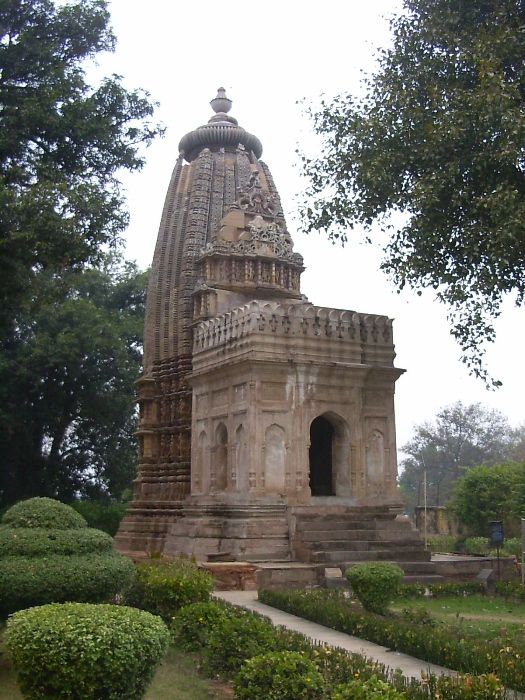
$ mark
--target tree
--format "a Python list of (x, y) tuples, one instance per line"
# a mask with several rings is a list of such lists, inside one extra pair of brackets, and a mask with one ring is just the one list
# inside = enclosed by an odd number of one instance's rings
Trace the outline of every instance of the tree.
[(449, 497), (454, 484), (462, 473), (462, 468), (483, 463), (492, 465), (511, 458), (516, 447), (518, 432), (512, 430), (506, 417), (498, 411), (484, 408), (480, 403), (464, 406), (461, 401), (442, 409), (438, 412), (434, 421), (425, 421), (415, 427), (413, 438), (400, 449), (407, 457), (400, 462), (401, 472), (399, 479), (399, 486), (410, 510), (417, 505), (422, 505), (425, 480), (427, 489), (427, 504), (432, 505), (443, 505)]
[(483, 465), (469, 467), (454, 485), (451, 497), (447, 505), (447, 510), (468, 528), (470, 535), (488, 537), (489, 524), (491, 520), (503, 520), (505, 536), (520, 536), (520, 519), (525, 516), (525, 462), (519, 463), (507, 463), (493, 466)]
[(135, 473), (136, 442), (133, 437), (136, 424), (134, 385), (140, 372), (147, 273), (139, 272), (133, 263), (120, 264), (112, 258), (102, 269), (90, 269), (58, 277), (42, 273), (36, 278), (35, 303), (26, 305), (27, 314), (19, 319), (16, 331), (0, 350), (0, 506), (33, 496), (48, 496), (68, 501), (76, 495), (121, 497), (123, 490), (130, 485)]
[(109, 17), (106, 0), (78, 0), (70, 4), (57, 6), (50, 0), (3, 0), (0, 7), (0, 342), (14, 327), (25, 303), (31, 303), (35, 278), (43, 271), (59, 274), (64, 270), (77, 270), (87, 263), (96, 262), (103, 247), (116, 245), (127, 223), (123, 196), (117, 176), (119, 169), (137, 170), (143, 161), (136, 151), (140, 144), (147, 144), (162, 130), (148, 122), (154, 108), (145, 92), (124, 90), (117, 75), (105, 80), (95, 90), (87, 84), (84, 66), (100, 52), (113, 49), (115, 40), (108, 24)]
[[(363, 225), (368, 231), (375, 220), (389, 236), (382, 266), (400, 290), (407, 285), (419, 292), (431, 287), (450, 310), (451, 331), (459, 343), (471, 371), (489, 381), (483, 365), (483, 340), (494, 341), (493, 320), (499, 315), (502, 300), (510, 292), (520, 306), (525, 296), (525, 56), (525, 5), (519, 0), (404, 0), (405, 12), (391, 22), (393, 46), (380, 52), (378, 71), (365, 82), (366, 93), (363, 99), (342, 94), (313, 114), (315, 130), (324, 141), (320, 157), (302, 159), (310, 183), (303, 212), (306, 230), (324, 229), (333, 240), (346, 241), (348, 229)], [(398, 211), (404, 213), (404, 221), (396, 231), (391, 216)]]

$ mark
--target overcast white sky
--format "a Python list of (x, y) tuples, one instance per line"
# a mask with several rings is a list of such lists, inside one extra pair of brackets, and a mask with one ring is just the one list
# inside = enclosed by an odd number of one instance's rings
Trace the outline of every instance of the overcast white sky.
[(406, 292), (399, 296), (379, 270), (381, 248), (362, 245), (356, 240), (343, 248), (331, 244), (321, 235), (300, 235), (294, 213), (296, 200), (305, 184), (300, 179), (296, 148), (312, 145), (311, 126), (299, 102), (316, 103), (322, 93), (329, 97), (345, 91), (358, 92), (362, 71), (373, 71), (375, 50), (389, 42), (388, 17), (400, 10), (402, 2), (395, 0), (300, 2), (296, 0), (268, 0), (264, 2), (148, 0), (111, 0), (112, 25), (118, 40), (116, 53), (101, 57), (93, 77), (115, 73), (122, 75), (127, 88), (145, 88), (160, 105), (156, 116), (167, 126), (167, 135), (145, 151), (146, 165), (141, 172), (125, 177), (132, 223), (127, 233), (127, 255), (145, 269), (151, 262), (166, 190), (178, 153), (178, 142), (185, 133), (207, 122), (213, 112), (208, 104), (222, 85), (233, 102), (231, 113), (243, 127), (260, 138), (264, 148), (262, 159), (269, 165), (279, 190), (296, 250), (304, 256), (306, 269), (302, 277), (302, 290), (314, 304), (393, 316), (398, 366), (408, 371), (397, 381), (396, 400), (398, 447), (411, 437), (413, 425), (434, 417), (439, 408), (459, 400), (465, 403), (479, 402), (502, 411), (515, 426), (524, 422), (525, 375), (523, 371), (525, 308), (516, 309), (510, 300), (499, 323), (497, 343), (489, 348), (487, 366), (494, 377), (503, 381), (503, 388), (489, 393), (480, 381), (470, 377), (448, 328), (445, 309), (429, 295), (419, 298)]

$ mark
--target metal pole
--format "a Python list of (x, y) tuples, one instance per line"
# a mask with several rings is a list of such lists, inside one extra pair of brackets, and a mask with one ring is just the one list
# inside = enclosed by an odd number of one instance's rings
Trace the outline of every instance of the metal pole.
[(522, 538), (521, 551), (522, 549), (521, 566), (522, 588), (525, 587), (525, 583), (524, 560), (525, 538), (525, 519), (521, 518), (521, 532)]
[(428, 548), (428, 544), (427, 521), (427, 480), (426, 465), (422, 453), (420, 453), (421, 459), (424, 469), (424, 546), (426, 551)]

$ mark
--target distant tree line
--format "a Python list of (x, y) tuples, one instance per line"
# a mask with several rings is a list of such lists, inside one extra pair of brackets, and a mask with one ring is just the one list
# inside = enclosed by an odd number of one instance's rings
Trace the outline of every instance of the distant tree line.
[[(406, 456), (400, 460), (399, 488), (406, 501), (407, 512), (412, 513), (415, 506), (422, 506), (426, 487), (426, 505), (445, 506), (476, 534), (485, 535), (488, 521), (504, 511), (506, 517), (525, 518), (525, 425), (513, 429), (506, 418), (500, 411), (485, 408), (479, 403), (466, 405), (459, 401), (440, 410), (433, 421), (425, 421), (415, 426), (414, 437), (400, 448)], [(507, 498), (506, 505), (502, 507), (503, 499)]]

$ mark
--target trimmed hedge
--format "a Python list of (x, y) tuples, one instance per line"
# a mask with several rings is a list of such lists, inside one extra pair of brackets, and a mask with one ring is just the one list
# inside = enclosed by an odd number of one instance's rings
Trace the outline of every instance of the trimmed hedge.
[(194, 562), (182, 558), (175, 560), (170, 560), (159, 558), (155, 558), (148, 561), (137, 564), (130, 588), (126, 592), (124, 598), (125, 604), (142, 609), (162, 617), (169, 624), (179, 609), (187, 605), (197, 602), (205, 602), (209, 600), (213, 584), (211, 574), (203, 569), (199, 569)]
[(460, 629), (442, 626), (429, 629), (427, 625), (412, 624), (407, 620), (384, 617), (376, 614), (356, 611), (339, 591), (316, 590), (310, 591), (289, 591), (259, 590), (259, 600), (264, 603), (347, 634), (354, 635), (420, 659), (462, 672), (479, 675), (494, 674), (505, 687), (525, 693), (525, 640), (508, 647), (500, 638), (483, 641), (479, 637), (473, 638)]
[(108, 552), (113, 550), (113, 540), (109, 535), (102, 531), (89, 528), (81, 529), (56, 530), (39, 528), (29, 529), (14, 527), (0, 526), (0, 550), (2, 557), (13, 556), (24, 556), (29, 557), (53, 554), (69, 555), (100, 552)]
[(141, 700), (153, 677), (156, 667), (166, 652), (169, 644), (169, 630), (160, 619), (143, 611), (111, 605), (88, 605), (77, 603), (40, 606), (17, 612), (9, 619), (4, 639), (12, 658), (20, 689), (26, 700), (41, 700), (46, 697), (55, 700)]
[(365, 562), (353, 566), (346, 571), (345, 575), (353, 591), (366, 610), (382, 615), (387, 613), (389, 605), (398, 592), (398, 588), (404, 571), (398, 565), (387, 562)]
[(0, 527), (0, 616), (4, 617), (18, 610), (47, 603), (73, 601), (94, 603), (107, 602), (130, 583), (135, 568), (130, 559), (114, 551), (112, 538), (104, 532), (88, 528), (84, 518), (67, 505), (47, 498), (33, 498), (15, 505), (4, 514), (3, 523)]
[(234, 697), (239, 700), (302, 700), (322, 700), (325, 696), (325, 682), (315, 663), (301, 653), (293, 651), (268, 652), (267, 653), (250, 658), (243, 665), (234, 679)]
[(210, 633), (222, 619), (235, 616), (237, 613), (235, 608), (218, 601), (212, 600), (205, 602), (198, 602), (183, 607), (173, 616), (172, 631), (175, 643), (186, 651), (195, 652), (199, 651), (206, 646)]
[(365, 680), (360, 678), (355, 678), (348, 682), (337, 687), (332, 694), (331, 700), (406, 700), (406, 693), (398, 690), (374, 674), (371, 678)]
[[(402, 700), (404, 692), (408, 700), (505, 700), (507, 695), (503, 687), (493, 675), (473, 677), (469, 676), (440, 677), (430, 674), (419, 681), (414, 678), (405, 678), (399, 673), (377, 662), (373, 662), (359, 654), (349, 653), (345, 650), (314, 643), (303, 635), (281, 626), (273, 627), (272, 652), (298, 652), (303, 658), (312, 661), (324, 678), (325, 692), (323, 697), (331, 698), (368, 700), (370, 693), (380, 693), (380, 697), (390, 697), (390, 700)], [(230, 618), (246, 616), (247, 611), (224, 603), (219, 604), (225, 608), (225, 616)], [(261, 699), (274, 697), (264, 692), (256, 691)], [(231, 671), (220, 674), (226, 678), (231, 678), (233, 674)], [(267, 619), (255, 613), (247, 613), (262, 620)], [(341, 597), (338, 592), (334, 591), (334, 599)], [(388, 689), (380, 684), (388, 681)], [(186, 609), (199, 607), (195, 605)], [(354, 686), (356, 680), (360, 681)]]
[(133, 561), (113, 551), (111, 552), (69, 556), (53, 555), (42, 557), (7, 557), (0, 560), (0, 614), (4, 617), (18, 610), (30, 607), (54, 602), (58, 603), (70, 601), (89, 603), (107, 602), (131, 580), (134, 569)]
[(274, 650), (275, 646), (275, 640), (274, 627), (269, 619), (245, 610), (241, 610), (239, 615), (229, 618), (220, 619), (208, 635), (207, 644), (204, 650), (204, 670), (208, 675), (226, 678), (231, 677), (239, 671), (243, 663), (248, 659), (256, 655)]
[(2, 519), (2, 524), (15, 528), (39, 528), (59, 530), (65, 530), (81, 528), (87, 528), (87, 522), (82, 516), (70, 507), (54, 499), (37, 497), (16, 503), (5, 513)]

